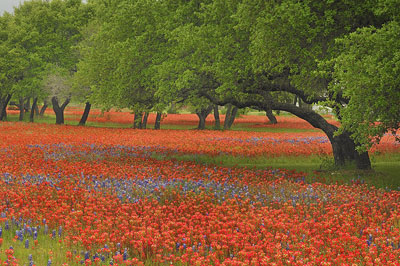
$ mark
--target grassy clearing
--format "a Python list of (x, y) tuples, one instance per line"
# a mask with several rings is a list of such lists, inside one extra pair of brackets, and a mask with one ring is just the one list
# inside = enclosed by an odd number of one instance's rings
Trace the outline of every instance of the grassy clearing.
[(395, 189), (400, 190), (400, 153), (377, 155), (371, 155), (371, 158), (373, 170), (368, 171), (345, 169), (335, 169), (332, 157), (325, 156), (293, 157), (284, 156), (274, 157), (239, 157), (223, 155), (219, 156), (197, 155), (188, 154), (184, 155), (174, 155), (167, 158), (157, 155), (153, 156), (158, 159), (172, 159), (186, 161), (192, 161), (198, 163), (210, 165), (215, 165), (231, 167), (241, 167), (262, 169), (269, 168), (275, 169), (279, 168), (283, 169), (294, 170), (308, 174), (307, 182), (321, 181), (328, 184), (337, 183), (342, 184), (354, 182), (364, 182), (372, 186), (383, 188)]

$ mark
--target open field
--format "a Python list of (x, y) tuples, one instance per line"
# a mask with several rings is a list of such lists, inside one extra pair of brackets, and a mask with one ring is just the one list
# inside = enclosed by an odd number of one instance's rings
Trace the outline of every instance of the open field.
[[(400, 198), (398, 174), (400, 170), (400, 146), (391, 135), (386, 135), (381, 144), (372, 147), (371, 156), (375, 171), (369, 172), (332, 169), (330, 145), (323, 134), (290, 117), (279, 117), (283, 122), (268, 132), (269, 125), (264, 126), (264, 132), (242, 131), (150, 130), (136, 130), (125, 128), (102, 128), (7, 122), (0, 123), (0, 263), (8, 261), (9, 265), (50, 265), (87, 265), (274, 265), (341, 265), (398, 265), (400, 254)], [(162, 122), (166, 125), (195, 127), (195, 118), (189, 116), (177, 118), (169, 115)], [(247, 117), (247, 129), (258, 123), (265, 123), (265, 117)]]

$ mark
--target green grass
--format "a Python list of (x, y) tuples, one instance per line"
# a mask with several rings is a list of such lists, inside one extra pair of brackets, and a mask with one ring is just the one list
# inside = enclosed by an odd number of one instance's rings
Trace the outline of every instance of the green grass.
[(4, 225), (2, 225), (3, 231), (3, 242), (0, 248), (0, 258), (3, 262), (7, 260), (5, 253), (5, 251), (11, 247), (13, 247), (14, 252), (14, 256), (18, 261), (18, 265), (29, 265), (28, 255), (32, 255), (35, 265), (47, 265), (50, 258), (53, 265), (61, 265), (66, 262), (66, 253), (68, 249), (66, 247), (58, 238), (52, 239), (49, 237), (42, 234), (38, 234), (37, 242), (36, 246), (31, 236), (29, 239), (29, 248), (25, 248), (25, 244), (26, 238), (21, 243), (21, 241), (14, 239), (16, 227), (12, 227), (8, 230), (4, 230)]
[(299, 172), (303, 172), (308, 174), (307, 182), (314, 182), (316, 181), (330, 184), (335, 183), (343, 184), (350, 183), (354, 181), (359, 182), (364, 182), (369, 185), (381, 188), (400, 189), (400, 153), (380, 155), (371, 155), (372, 167), (374, 169), (368, 171), (362, 170), (354, 170), (350, 168), (338, 169), (334, 167), (332, 156), (319, 156), (299, 157), (295, 156), (291, 157), (287, 156), (271, 157), (239, 157), (223, 155), (218, 156), (198, 155), (187, 154), (185, 155), (176, 155), (165, 157), (158, 155), (153, 156), (157, 159), (172, 159), (184, 161), (191, 161), (202, 164), (211, 165), (217, 165), (231, 167), (241, 167), (263, 169), (270, 168), (274, 169), (281, 168), (279, 169), (295, 170)]

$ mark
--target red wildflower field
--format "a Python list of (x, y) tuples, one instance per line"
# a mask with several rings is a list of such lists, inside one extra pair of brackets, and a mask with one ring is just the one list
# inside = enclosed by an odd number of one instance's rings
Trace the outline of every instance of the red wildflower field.
[[(347, 185), (307, 184), (302, 173), (282, 170), (256, 170), (199, 165), (194, 163), (152, 159), (154, 154), (178, 153), (248, 156), (306, 155), (320, 153), (330, 153), (329, 146), (322, 134), (316, 132), (281, 134), (276, 133), (193, 131), (111, 129), (0, 122), (0, 265), (33, 265), (35, 257), (17, 257), (1, 235), (12, 234), (15, 242), (32, 243), (36, 241), (62, 242), (68, 247), (63, 265), (180, 265), (400, 265), (400, 192), (373, 188), (360, 184)], [(399, 146), (389, 134), (383, 143), (373, 148), (379, 151), (399, 152)]]
[[(266, 116), (256, 115), (242, 115), (235, 119), (235, 124), (244, 124), (251, 128), (264, 128), (262, 127), (273, 128), (308, 129), (314, 129), (309, 123), (296, 117), (292, 117), (278, 116), (277, 119), (279, 124), (275, 125), (269, 124), (269, 121)], [(92, 109), (87, 121), (99, 123), (112, 123), (129, 125), (133, 123), (133, 114), (125, 111), (103, 111), (96, 109)], [(162, 120), (162, 125), (189, 125), (195, 127), (198, 123), (198, 118), (196, 114), (164, 114)], [(83, 109), (79, 107), (67, 107), (65, 111), (65, 119), (72, 121), (79, 121), (83, 113)], [(206, 120), (206, 125), (211, 126), (213, 125), (215, 121), (214, 117), (211, 113)], [(152, 113), (148, 118), (148, 124), (154, 124), (156, 115)], [(328, 121), (336, 125), (340, 124), (328, 115)], [(45, 113), (48, 115), (53, 115), (54, 113), (52, 109), (47, 109)], [(16, 110), (7, 110), (11, 114), (17, 115), (20, 112)], [(225, 115), (220, 114), (221, 123), (224, 123)]]

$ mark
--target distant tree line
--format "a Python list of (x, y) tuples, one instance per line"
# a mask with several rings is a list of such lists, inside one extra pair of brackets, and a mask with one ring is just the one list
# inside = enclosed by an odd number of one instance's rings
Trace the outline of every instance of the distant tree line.
[[(18, 106), (21, 121), (26, 110), (31, 110), (30, 119), (51, 104), (56, 116), (56, 123), (62, 125), (64, 110), (71, 100), (86, 105), (80, 124), (84, 126), (92, 104), (108, 109), (113, 108), (128, 108), (134, 113), (133, 128), (145, 128), (149, 112), (157, 113), (155, 128), (160, 128), (161, 113), (172, 105), (190, 105), (199, 118), (199, 129), (205, 128), (205, 118), (213, 111), (215, 118), (215, 128), (221, 128), (218, 105), (227, 107), (224, 128), (229, 128), (239, 108), (249, 107), (265, 112), (272, 123), (277, 123), (272, 111), (285, 111), (305, 120), (325, 133), (331, 142), (336, 166), (352, 163), (363, 169), (369, 169), (371, 165), (367, 149), (389, 131), (395, 132), (400, 126), (400, 4), (399, 0), (337, 1), (326, 0), (314, 1), (281, 0), (277, 1), (251, 0), (157, 0), (90, 0), (83, 4), (80, 0), (25, 1), (11, 14), (5, 13), (0, 18), (0, 120), (6, 119), (6, 108), (11, 103)], [(331, 108), (341, 123), (340, 129), (311, 108), (314, 103)]]

